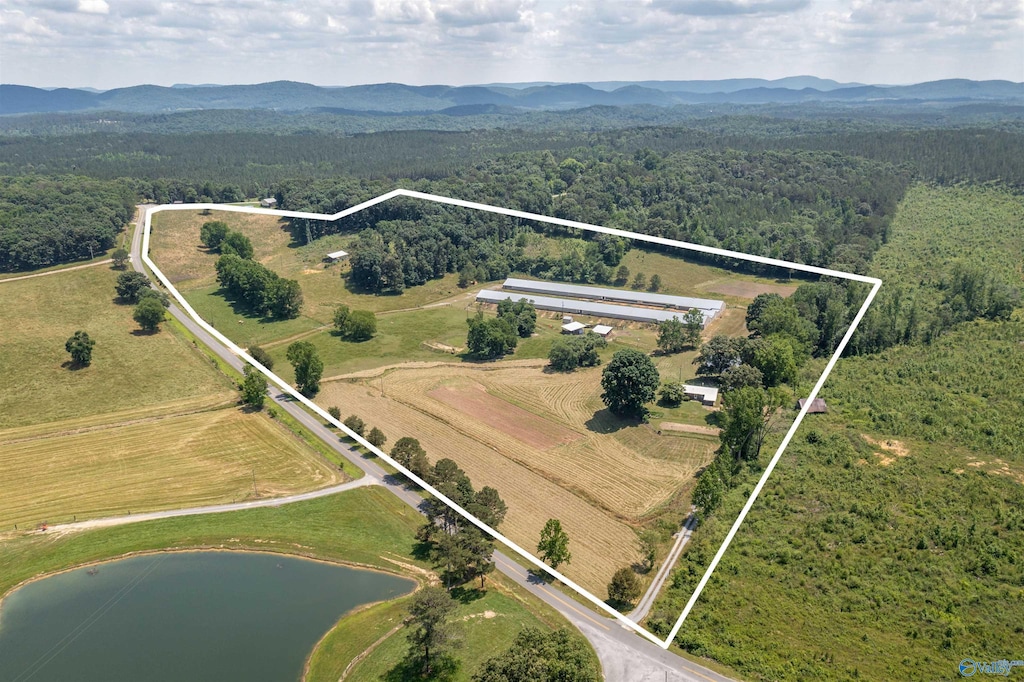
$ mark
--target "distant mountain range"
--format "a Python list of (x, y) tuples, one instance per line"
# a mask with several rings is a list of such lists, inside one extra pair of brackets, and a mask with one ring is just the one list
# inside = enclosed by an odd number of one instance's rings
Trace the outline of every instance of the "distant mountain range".
[(458, 113), (486, 111), (565, 110), (596, 106), (656, 105), (665, 107), (690, 104), (796, 104), (814, 102), (866, 103), (985, 102), (1024, 103), (1024, 84), (998, 80), (980, 81), (953, 79), (898, 86), (845, 83), (805, 76), (775, 80), (737, 79), (710, 81), (617, 81), (567, 84), (549, 83), (494, 84), (475, 86), (412, 86), (394, 83), (340, 87), (324, 87), (289, 81), (281, 81), (250, 85), (176, 85), (169, 87), (142, 85), (99, 92), (89, 89), (46, 89), (17, 85), (0, 85), (0, 114), (93, 111), (118, 111), (140, 113), (158, 113), (218, 109), (263, 109), (280, 111), (327, 110), (397, 114), (410, 113)]

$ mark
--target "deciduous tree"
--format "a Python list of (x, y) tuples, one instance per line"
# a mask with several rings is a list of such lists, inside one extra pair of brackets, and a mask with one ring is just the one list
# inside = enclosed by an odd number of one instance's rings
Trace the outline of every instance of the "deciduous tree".
[(611, 412), (620, 416), (643, 418), (646, 413), (645, 404), (653, 401), (660, 382), (660, 376), (651, 358), (645, 354), (635, 349), (625, 349), (615, 353), (611, 361), (603, 371), (601, 384), (604, 391), (601, 397)]
[(540, 558), (554, 569), (563, 564), (571, 563), (571, 554), (568, 548), (569, 538), (558, 519), (549, 519), (542, 530), (537, 548)]
[(323, 369), (323, 362), (319, 357), (316, 348), (310, 341), (298, 341), (291, 344), (286, 351), (286, 357), (294, 368), (296, 385), (299, 391), (306, 397), (311, 397), (318, 392)]
[(609, 599), (615, 603), (628, 605), (633, 603), (642, 593), (642, 587), (638, 577), (631, 567), (622, 567), (615, 572), (607, 588)]
[(228, 225), (222, 221), (208, 221), (201, 226), (200, 233), (200, 240), (209, 250), (219, 251), (221, 245), (228, 233), (229, 229)]
[(145, 331), (153, 332), (159, 330), (159, 324), (165, 319), (165, 308), (156, 297), (144, 296), (135, 307), (133, 313), (133, 318), (140, 326)]
[(71, 356), (73, 363), (82, 366), (90, 366), (92, 353), (95, 344), (95, 340), (91, 339), (87, 332), (79, 330), (74, 333), (66, 342), (65, 349)]
[(365, 422), (361, 418), (356, 415), (351, 415), (344, 420), (343, 424), (353, 432), (360, 436), (364, 435)]
[(115, 286), (116, 293), (123, 301), (134, 304), (138, 302), (140, 293), (143, 289), (149, 287), (150, 283), (148, 278), (145, 274), (134, 271), (128, 271), (118, 275)]
[(367, 441), (372, 445), (378, 448), (382, 447), (386, 441), (386, 437), (382, 431), (377, 427), (375, 426), (370, 431), (366, 437)]
[(602, 677), (592, 661), (589, 645), (580, 637), (564, 628), (548, 632), (528, 626), (519, 632), (509, 649), (501, 654), (485, 661), (473, 678), (473, 682), (598, 682)]
[(129, 261), (130, 255), (128, 251), (122, 247), (115, 249), (111, 255), (114, 267), (118, 269), (124, 269)]
[(247, 364), (243, 369), (244, 378), (240, 388), (241, 392), (242, 401), (246, 404), (258, 409), (262, 409), (265, 401), (268, 384), (266, 378), (262, 372)]

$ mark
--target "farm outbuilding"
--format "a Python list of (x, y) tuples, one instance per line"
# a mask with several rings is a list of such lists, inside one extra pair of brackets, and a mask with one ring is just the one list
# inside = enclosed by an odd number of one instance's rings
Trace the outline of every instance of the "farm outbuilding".
[[(815, 398), (808, 410), (808, 414), (819, 413), (827, 413), (828, 409), (824, 399), (820, 398)], [(804, 397), (798, 400), (798, 406), (802, 410), (807, 401)]]
[(595, 325), (592, 330), (596, 334), (600, 336), (605, 337), (609, 335), (612, 331), (612, 327), (607, 325)]
[(579, 322), (570, 322), (562, 325), (561, 329), (563, 334), (573, 334), (578, 335), (584, 332), (586, 325)]
[[(496, 304), (509, 298), (514, 302), (521, 300), (530, 301), (538, 309), (598, 317), (652, 323), (657, 323), (674, 318), (681, 318), (683, 314), (677, 311), (609, 304), (592, 301), (584, 301), (514, 293), (505, 291), (497, 291), (484, 289), (477, 294), (476, 301)], [(705, 325), (711, 318), (705, 315)]]
[(684, 393), (691, 399), (699, 401), (706, 406), (714, 406), (717, 400), (719, 391), (717, 387), (691, 385), (685, 384), (683, 387)]
[(325, 256), (325, 260), (329, 262), (336, 262), (341, 260), (345, 258), (349, 255), (347, 251), (341, 250), (329, 253)]
[(681, 310), (696, 308), (702, 311), (706, 323), (719, 314), (725, 307), (725, 302), (718, 300), (704, 299), (669, 295), (621, 289), (617, 289), (513, 278), (507, 278), (503, 285), (503, 289), (533, 293), (620, 303), (627, 303)]
[(272, 208), (276, 207), (277, 203), (276, 198), (270, 197), (261, 199), (260, 203), (261, 207), (266, 208)]

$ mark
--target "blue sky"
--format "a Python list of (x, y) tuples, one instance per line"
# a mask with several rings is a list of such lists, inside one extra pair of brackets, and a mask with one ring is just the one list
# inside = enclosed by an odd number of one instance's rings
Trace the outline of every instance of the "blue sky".
[(331, 85), (389, 82), (459, 84), (524, 81), (672, 80), (805, 75), (872, 83), (905, 83), (954, 77), (1024, 81), (1024, 4), (1018, 0), (492, 0), (0, 0), (0, 82), (44, 86), (85, 86), (105, 89), (143, 83), (253, 83), (284, 79)]

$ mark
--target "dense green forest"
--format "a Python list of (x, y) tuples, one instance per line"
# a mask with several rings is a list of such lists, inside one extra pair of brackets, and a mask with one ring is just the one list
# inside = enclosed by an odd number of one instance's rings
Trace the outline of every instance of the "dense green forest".
[[(1006, 319), (951, 320), (952, 327), (928, 339), (912, 336), (885, 351), (842, 360), (822, 390), (831, 413), (807, 417), (675, 641), (685, 650), (717, 659), (754, 679), (930, 679), (954, 677), (961, 657), (998, 660), (1022, 640), (1024, 617), (1024, 486), (1024, 394), (1019, 378), (1024, 372), (1024, 319), (1019, 308)], [(898, 209), (890, 240), (877, 254), (869, 272), (921, 305), (922, 315), (948, 305), (955, 266), (983, 270), (1017, 288), (1021, 287), (1024, 200), (1004, 189), (962, 186), (951, 188), (916, 187)], [(658, 632), (667, 633), (735, 518), (770, 455), (766, 450), (722, 500), (721, 510), (705, 520), (648, 622)], [(897, 309), (894, 320), (906, 326), (904, 313)]]
[(91, 258), (113, 248), (116, 237), (134, 214), (136, 195), (130, 184), (119, 181), (100, 181), (70, 176), (51, 178), (24, 176), (20, 177), (0, 177), (0, 271), (37, 268), (70, 261)]
[(264, 195), (277, 183), (289, 179), (327, 178), (343, 175), (394, 180), (402, 178), (444, 178), (471, 164), (520, 151), (550, 150), (558, 160), (579, 154), (574, 150), (603, 148), (628, 154), (647, 147), (662, 154), (690, 150), (829, 150), (905, 166), (919, 178), (941, 182), (997, 180), (1013, 187), (1024, 187), (1024, 170), (1016, 160), (1024, 156), (1024, 132), (988, 127), (933, 130), (909, 128), (864, 131), (864, 126), (833, 119), (803, 123), (757, 117), (727, 117), (685, 126), (652, 126), (594, 132), (568, 127), (549, 130), (498, 129), (457, 132), (405, 130), (341, 136), (319, 133), (277, 135), (249, 132), (220, 132), (185, 134), (126, 133), (93, 133), (64, 136), (0, 137), (0, 175), (77, 173), (101, 179), (129, 177), (156, 183), (144, 193), (151, 199), (187, 200), (187, 186), (201, 198), (204, 182), (215, 186), (210, 199), (225, 200), (216, 189), (231, 185), (247, 196)]
[[(890, 165), (824, 152), (684, 152), (661, 154), (646, 148), (630, 155), (619, 152), (579, 149), (559, 163), (551, 152), (523, 153), (488, 161), (444, 179), (411, 183), (415, 189), (637, 232), (809, 264), (863, 271), (873, 251), (884, 242), (888, 221), (910, 178)], [(404, 278), (404, 286), (413, 286), (469, 265), (486, 268), (492, 280), (513, 271), (573, 281), (609, 283), (623, 251), (617, 240), (599, 237), (594, 242), (556, 254), (532, 253), (526, 240), (514, 238), (526, 228), (506, 217), (408, 200), (394, 200), (334, 222), (308, 221), (311, 234), (368, 231), (353, 247), (353, 275), (361, 288), (376, 291), (389, 288), (380, 268), (387, 256), (392, 278)], [(283, 183), (277, 191), (278, 204), (286, 209), (334, 213), (385, 191), (381, 182), (323, 180), (310, 183)], [(304, 235), (307, 221), (300, 221), (295, 233)]]

